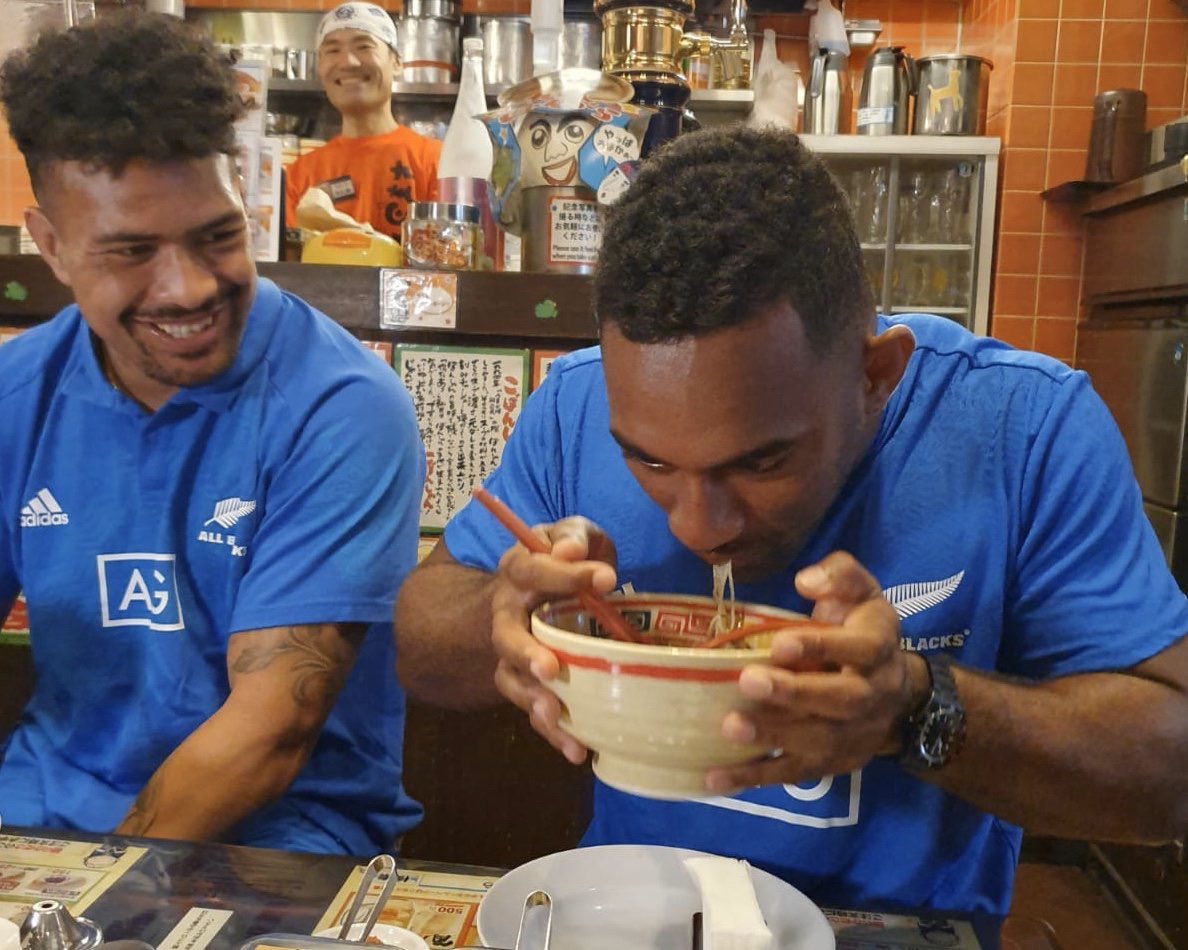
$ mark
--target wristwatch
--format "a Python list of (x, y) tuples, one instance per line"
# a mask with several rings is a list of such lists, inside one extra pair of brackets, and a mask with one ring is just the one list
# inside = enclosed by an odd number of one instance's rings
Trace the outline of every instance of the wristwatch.
[(965, 734), (965, 711), (958, 694), (952, 668), (953, 658), (946, 654), (920, 654), (928, 666), (930, 677), (930, 690), (924, 700), (905, 720), (903, 728), (903, 751), (899, 758), (900, 765), (910, 770), (923, 771), (938, 769), (950, 762), (960, 750)]

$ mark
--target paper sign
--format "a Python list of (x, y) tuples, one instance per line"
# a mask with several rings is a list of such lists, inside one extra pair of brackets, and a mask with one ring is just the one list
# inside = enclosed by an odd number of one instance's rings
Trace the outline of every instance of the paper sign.
[[(380, 914), (379, 922), (405, 928), (418, 934), (433, 948), (459, 947), (477, 943), (476, 917), (479, 903), (494, 883), (495, 878), (414, 870), (399, 871), (397, 884)], [(313, 931), (341, 925), (360, 884), (364, 868), (355, 867)], [(376, 882), (368, 897), (363, 900), (362, 915), (377, 901), (382, 882)]]
[(210, 944), (220, 930), (233, 914), (231, 910), (192, 907), (158, 946), (158, 950), (202, 950)]
[(837, 950), (935, 950), (942, 947), (952, 950), (981, 950), (981, 945), (969, 922), (939, 917), (925, 918), (881, 913), (822, 909), (835, 934)]
[(146, 853), (146, 849), (108, 842), (71, 842), (34, 836), (0, 834), (0, 917), (21, 924), (28, 915), (30, 906), (40, 900), (55, 899), (63, 902), (73, 914), (78, 915), (120, 878)]
[(455, 328), (457, 320), (457, 276), (454, 272), (387, 268), (380, 271), (381, 308), (380, 325), (385, 329)]
[(527, 350), (401, 345), (396, 348), (395, 364), (417, 408), (418, 429), (426, 449), (427, 470), (419, 524), (423, 532), (440, 531), (452, 515), (468, 502), (474, 486), (487, 477), (499, 463), (504, 446), (517, 420), (527, 389), (529, 367)]

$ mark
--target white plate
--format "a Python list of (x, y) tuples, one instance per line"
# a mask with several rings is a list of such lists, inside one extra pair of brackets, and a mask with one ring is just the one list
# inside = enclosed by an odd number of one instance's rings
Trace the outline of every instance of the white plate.
[[(385, 946), (403, 950), (429, 950), (428, 944), (417, 934), (407, 929), (387, 924), (377, 923), (373, 927), (367, 943), (372, 944), (376, 941)], [(315, 932), (314, 936), (337, 939), (341, 926), (336, 926)], [(352, 924), (346, 939), (350, 941), (358, 941), (363, 929), (363, 923)]]
[[(544, 889), (551, 895), (553, 911), (551, 950), (689, 950), (692, 941), (691, 918), (702, 907), (697, 886), (682, 860), (701, 854), (691, 850), (653, 846), (611, 845), (572, 850), (545, 856), (518, 867), (497, 880), (480, 905), (477, 921), (481, 942), (490, 947), (513, 948), (525, 899), (535, 889)], [(780, 950), (835, 950), (833, 931), (821, 911), (796, 888), (753, 866), (750, 873), (760, 908)]]

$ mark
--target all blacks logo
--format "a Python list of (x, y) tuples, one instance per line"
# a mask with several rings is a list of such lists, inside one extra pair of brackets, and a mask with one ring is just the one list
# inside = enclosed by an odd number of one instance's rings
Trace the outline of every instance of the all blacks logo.
[(33, 513), (21, 513), (21, 528), (28, 528), (42, 526), (55, 526), (68, 524), (69, 516), (64, 512), (46, 513), (37, 514)]

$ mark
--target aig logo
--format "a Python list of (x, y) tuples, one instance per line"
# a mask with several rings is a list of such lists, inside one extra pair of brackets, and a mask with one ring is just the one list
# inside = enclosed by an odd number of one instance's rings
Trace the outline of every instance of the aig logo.
[(133, 553), (97, 556), (97, 562), (102, 621), (103, 627), (143, 626), (154, 630), (167, 631), (184, 629), (184, 623), (177, 587), (175, 569), (175, 555)]

